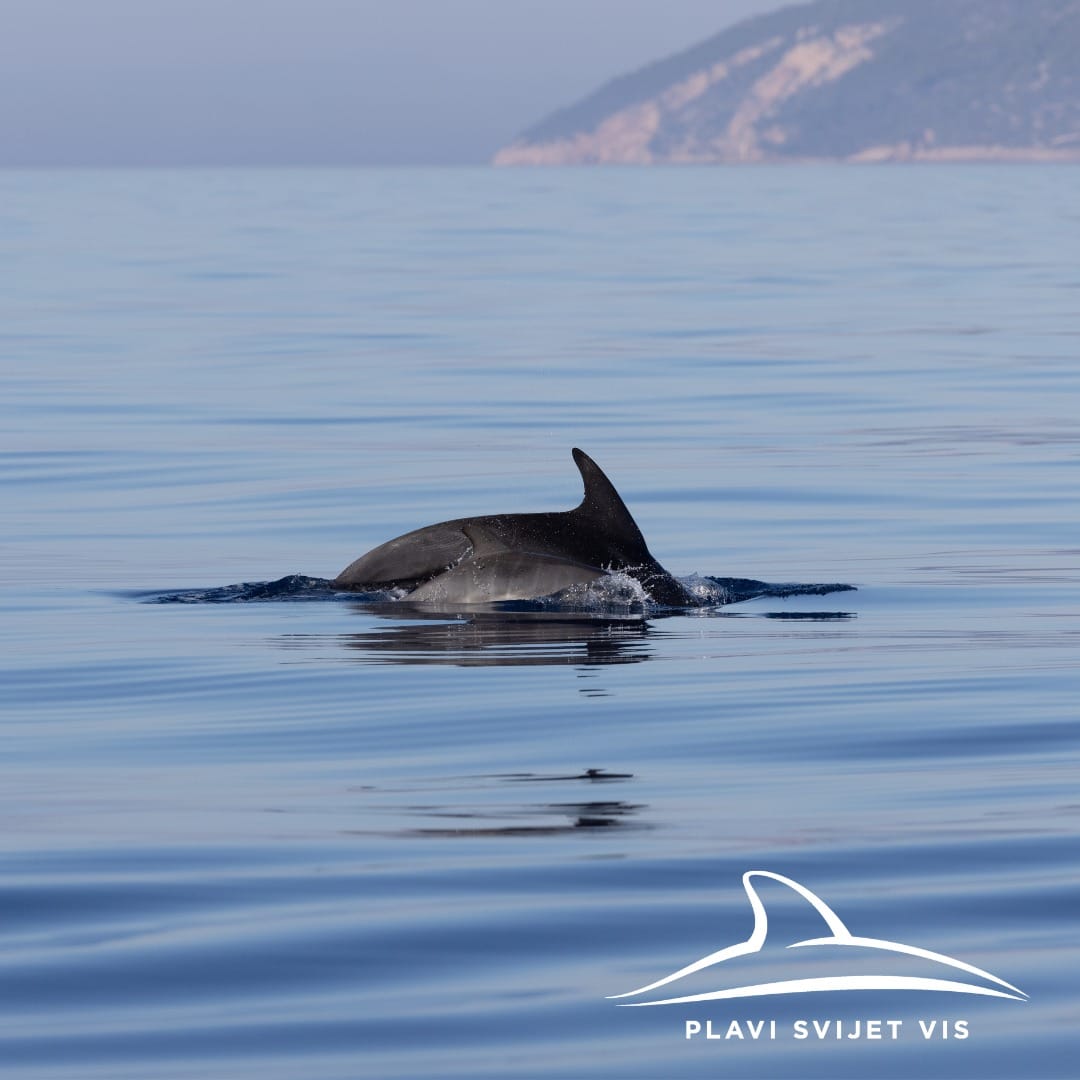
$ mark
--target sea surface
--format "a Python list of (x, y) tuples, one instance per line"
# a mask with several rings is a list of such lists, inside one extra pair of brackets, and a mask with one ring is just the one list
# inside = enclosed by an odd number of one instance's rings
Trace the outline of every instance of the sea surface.
[[(0, 172), (0, 823), (0, 1074), (32, 1080), (399, 1080), (694, 1080), (707, 1077), (1075, 1078), (1080, 1042), (1080, 172), (1067, 166), (817, 167), (727, 169)], [(581, 610), (422, 612), (311, 588), (252, 589), (292, 574), (329, 579), (365, 550), (409, 528), (465, 514), (567, 509), (581, 498), (571, 447), (588, 451), (616, 483), (659, 560), (674, 573), (855, 585), (858, 591), (667, 612), (624, 601)], [(952, 977), (1001, 990), (973, 967), (1018, 989), (1003, 996), (906, 989), (819, 990), (636, 1008), (627, 1003), (828, 975)], [(756, 921), (742, 878), (750, 870), (783, 876), (752, 878), (769, 918), (762, 950), (637, 997), (612, 1000), (750, 937)], [(945, 955), (968, 969), (908, 953), (783, 946), (827, 935), (823, 906), (853, 934)]]

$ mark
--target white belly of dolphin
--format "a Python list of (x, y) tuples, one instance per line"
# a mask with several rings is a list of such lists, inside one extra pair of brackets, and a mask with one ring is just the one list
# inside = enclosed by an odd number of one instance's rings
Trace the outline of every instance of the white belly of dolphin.
[(514, 551), (506, 551), (489, 555), (472, 555), (446, 572), (426, 582), (409, 594), (409, 601), (466, 604), (533, 599), (549, 596), (575, 585), (584, 585), (604, 575), (603, 569), (551, 556)]

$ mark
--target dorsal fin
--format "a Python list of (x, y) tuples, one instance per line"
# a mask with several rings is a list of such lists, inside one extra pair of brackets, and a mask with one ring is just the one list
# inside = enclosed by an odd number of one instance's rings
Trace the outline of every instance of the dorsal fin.
[(461, 530), (470, 542), (473, 550), (473, 556), (491, 556), (511, 550), (508, 546), (490, 531), (474, 522), (462, 524)]
[(614, 486), (597, 464), (580, 448), (572, 448), (573, 458), (581, 474), (585, 488), (583, 501), (577, 508), (577, 512), (586, 514), (593, 519), (613, 538), (617, 538), (621, 547), (629, 552), (639, 552), (641, 560), (651, 558), (640, 530)]

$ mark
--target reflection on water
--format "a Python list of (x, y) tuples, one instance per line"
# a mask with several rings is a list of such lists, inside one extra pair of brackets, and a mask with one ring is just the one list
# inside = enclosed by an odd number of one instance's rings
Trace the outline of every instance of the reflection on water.
[[(440, 818), (458, 820), (460, 824), (437, 827), (424, 827), (411, 830), (412, 835), (456, 837), (554, 835), (581, 830), (626, 827), (628, 818), (644, 808), (640, 805), (616, 801), (595, 801), (580, 803), (559, 803), (528, 805), (504, 808), (500, 813), (488, 812), (471, 813), (463, 811), (420, 808), (425, 815)], [(531, 821), (527, 819), (549, 818), (553, 815), (567, 818), (564, 822)], [(508, 818), (519, 819), (516, 823), (490, 824), (492, 819), (503, 820)]]
[[(526, 773), (421, 781), (406, 788), (386, 789), (367, 787), (360, 789), (369, 805), (364, 808), (395, 823), (389, 830), (345, 830), (350, 836), (372, 833), (425, 837), (484, 837), (547, 836), (572, 833), (581, 830), (604, 830), (646, 827), (637, 817), (647, 806), (619, 799), (590, 799), (555, 801), (504, 802), (505, 785), (525, 782), (562, 785), (575, 782), (606, 785), (633, 780), (632, 774), (610, 772), (601, 768), (589, 768), (577, 775), (551, 775)], [(422, 794), (437, 800), (398, 802), (399, 796)], [(419, 817), (425, 824), (414, 824)]]
[(627, 773), (614, 773), (598, 768), (588, 768), (582, 773), (574, 775), (558, 776), (526, 774), (512, 774), (504, 778), (511, 781), (526, 782), (546, 782), (568, 780), (587, 780), (593, 782), (608, 782), (633, 778), (633, 774)]
[[(401, 603), (365, 609), (388, 623), (354, 633), (333, 636), (333, 641), (360, 662), (402, 664), (446, 664), (458, 666), (597, 665), (637, 663), (650, 659), (654, 651), (648, 639), (652, 629), (642, 616), (618, 618), (569, 613), (514, 611), (484, 611), (449, 618), (446, 614), (415, 610), (403, 611)], [(281, 646), (303, 647), (311, 642), (290, 637), (279, 639)]]
[[(325, 656), (327, 647), (346, 650), (350, 658), (362, 663), (415, 665), (428, 664), (469, 667), (563, 665), (583, 667), (639, 663), (654, 657), (658, 637), (672, 635), (654, 625), (676, 616), (667, 614), (613, 616), (570, 611), (476, 610), (456, 615), (426, 610), (417, 605), (381, 602), (355, 605), (356, 610), (386, 621), (389, 625), (372, 625), (360, 631), (343, 634), (289, 634), (269, 639), (270, 644), (283, 649), (315, 651)], [(741, 614), (713, 611), (707, 618), (758, 618), (812, 622), (846, 621), (854, 617), (848, 612), (759, 612)]]

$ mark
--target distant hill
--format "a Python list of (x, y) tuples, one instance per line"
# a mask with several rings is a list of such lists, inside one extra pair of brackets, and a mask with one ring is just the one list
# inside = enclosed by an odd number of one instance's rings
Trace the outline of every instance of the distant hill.
[(495, 156), (496, 165), (702, 163), (814, 160), (871, 161), (902, 160), (1080, 160), (1080, 0), (818, 0), (743, 22), (686, 51), (609, 82), (587, 98), (544, 119)]

